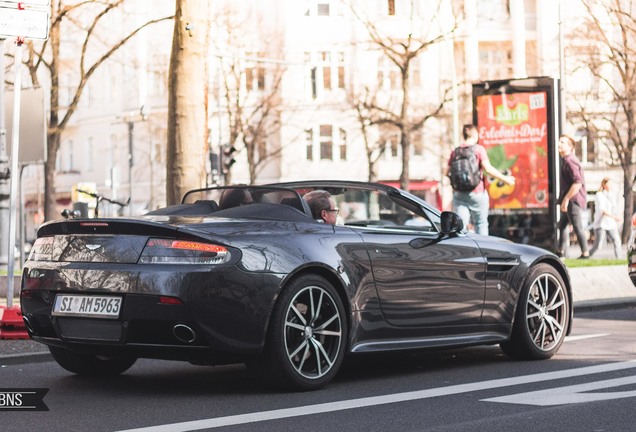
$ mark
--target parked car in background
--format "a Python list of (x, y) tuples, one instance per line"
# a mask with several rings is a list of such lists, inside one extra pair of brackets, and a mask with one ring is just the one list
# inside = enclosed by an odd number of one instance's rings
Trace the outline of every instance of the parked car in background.
[[(348, 355), (496, 344), (510, 357), (522, 359), (546, 359), (555, 355), (572, 326), (572, 290), (567, 270), (556, 255), (536, 247), (465, 232), (458, 214), (439, 211), (415, 196), (391, 186), (359, 182), (311, 181), (257, 186), (240, 186), (198, 189), (187, 193), (181, 204), (163, 208), (138, 217), (52, 221), (41, 226), (23, 274), (21, 293), (22, 313), (31, 338), (48, 345), (54, 359), (66, 370), (82, 375), (110, 375), (125, 372), (139, 358), (173, 359), (199, 364), (245, 363), (269, 383), (292, 390), (316, 390), (332, 380)], [(302, 196), (312, 190), (327, 190), (337, 204), (338, 220), (334, 226), (315, 219)]]

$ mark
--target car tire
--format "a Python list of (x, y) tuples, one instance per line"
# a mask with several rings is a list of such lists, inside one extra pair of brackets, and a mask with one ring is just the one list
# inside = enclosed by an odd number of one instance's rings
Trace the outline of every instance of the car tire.
[(567, 333), (570, 319), (570, 301), (565, 284), (559, 272), (548, 264), (542, 263), (531, 268), (526, 278), (518, 300), (511, 336), (509, 340), (500, 344), (503, 351), (511, 357), (524, 360), (545, 359), (551, 358), (559, 349)]
[(256, 369), (262, 379), (271, 386), (286, 390), (303, 391), (320, 389), (331, 381), (337, 373), (344, 359), (347, 344), (348, 326), (342, 301), (336, 289), (324, 278), (314, 275), (304, 275), (290, 282), (281, 292), (273, 311), (263, 358), (249, 364), (249, 366)]
[(70, 372), (81, 375), (94, 376), (107, 376), (118, 375), (126, 371), (136, 362), (136, 358), (121, 357), (105, 358), (93, 355), (79, 354), (63, 348), (50, 346), (49, 349), (54, 360), (63, 368)]

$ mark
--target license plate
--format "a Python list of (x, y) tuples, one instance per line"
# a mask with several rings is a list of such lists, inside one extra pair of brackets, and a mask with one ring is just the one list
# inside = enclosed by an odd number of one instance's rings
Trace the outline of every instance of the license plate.
[(115, 319), (119, 317), (121, 306), (122, 298), (113, 296), (94, 296), (57, 294), (55, 300), (52, 315), (59, 316), (77, 316)]

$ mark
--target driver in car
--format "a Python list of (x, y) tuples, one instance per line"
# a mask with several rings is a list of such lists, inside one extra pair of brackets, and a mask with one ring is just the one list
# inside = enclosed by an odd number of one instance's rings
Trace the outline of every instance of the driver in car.
[(307, 203), (311, 209), (312, 215), (316, 220), (332, 225), (336, 224), (338, 214), (340, 209), (336, 207), (335, 200), (331, 197), (330, 193), (324, 190), (314, 190), (304, 195), (303, 198)]

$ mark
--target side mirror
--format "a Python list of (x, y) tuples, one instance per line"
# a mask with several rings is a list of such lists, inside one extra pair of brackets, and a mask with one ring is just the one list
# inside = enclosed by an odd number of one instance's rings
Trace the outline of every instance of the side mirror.
[(441, 215), (441, 230), (443, 234), (450, 234), (457, 233), (461, 232), (464, 228), (463, 221), (460, 216), (456, 213), (448, 211), (444, 211)]

